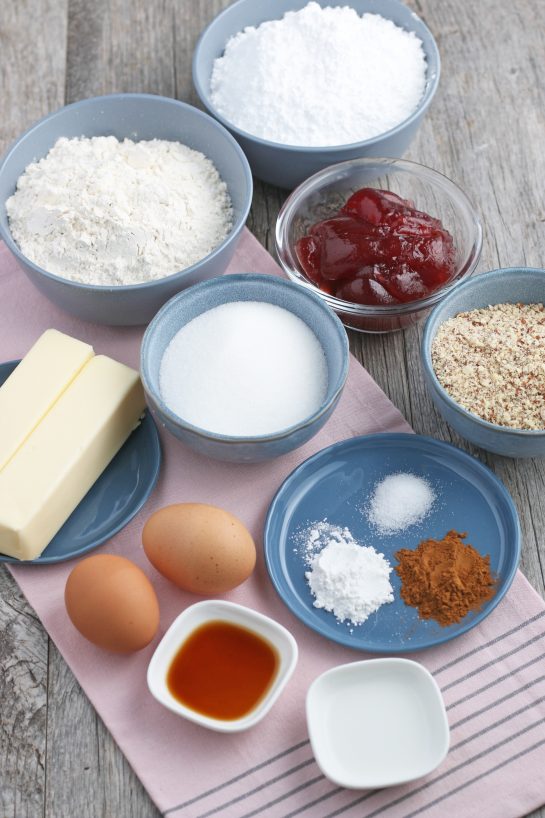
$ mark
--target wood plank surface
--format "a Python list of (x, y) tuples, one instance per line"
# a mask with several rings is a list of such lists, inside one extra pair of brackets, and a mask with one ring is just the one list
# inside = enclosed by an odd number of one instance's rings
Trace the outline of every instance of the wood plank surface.
[[(444, 172), (467, 192), (481, 214), (485, 235), (479, 271), (513, 265), (543, 266), (545, 251), (545, 150), (545, 85), (541, 74), (545, 49), (545, 3), (534, 0), (461, 0), (410, 0), (409, 5), (425, 20), (437, 39), (442, 59), (442, 77), (437, 95), (408, 157)], [(2, 0), (0, 7), (0, 151), (38, 117), (63, 104), (100, 93), (138, 91), (163, 94), (196, 103), (190, 72), (192, 49), (201, 30), (229, 1), (219, 0)], [(158, 813), (14, 582), (3, 569), (0, 573), (0, 811), (1, 818), (154, 818)], [(458, 438), (437, 415), (425, 391), (419, 361), (420, 326), (386, 336), (351, 335), (351, 349), (418, 432), (451, 441), (477, 455), (505, 482), (517, 505), (523, 530), (522, 569), (535, 588), (545, 596), (545, 460), (516, 461), (477, 451)], [(257, 182), (248, 226), (272, 253), (275, 217), (287, 193)], [(545, 818), (545, 810), (538, 810), (531, 818)]]
[[(36, 818), (44, 814), (46, 782), (47, 700), (49, 660), (49, 641), (38, 619), (6, 571), (2, 569), (0, 576), (0, 817)], [(21, 0), (17, 2), (0, 3), (0, 154), (19, 133), (36, 119), (63, 104), (66, 69), (66, 50), (67, 0)]]

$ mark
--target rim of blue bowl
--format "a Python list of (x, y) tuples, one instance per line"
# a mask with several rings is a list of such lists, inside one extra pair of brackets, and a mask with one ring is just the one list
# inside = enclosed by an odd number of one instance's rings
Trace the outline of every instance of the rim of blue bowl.
[[(335, 312), (342, 312), (351, 318), (386, 317), (403, 317), (436, 305), (448, 293), (459, 286), (460, 281), (473, 274), (481, 256), (483, 232), (481, 223), (473, 204), (463, 189), (444, 174), (434, 169), (411, 160), (393, 157), (358, 157), (331, 165), (317, 172), (304, 181), (290, 193), (279, 211), (275, 228), (275, 243), (276, 253), (282, 267), (291, 280), (310, 291), (318, 294)], [(366, 305), (340, 299), (321, 290), (300, 271), (295, 266), (292, 249), (287, 240), (288, 223), (292, 215), (291, 211), (297, 206), (298, 200), (314, 190), (314, 186), (329, 176), (342, 172), (343, 168), (363, 166), (383, 163), (385, 167), (384, 174), (388, 173), (388, 166), (392, 166), (390, 171), (400, 170), (431, 181), (432, 185), (439, 182), (452, 190), (451, 200), (457, 195), (462, 201), (472, 219), (475, 233), (471, 250), (460, 269), (452, 280), (423, 298), (392, 305)]]
[[(374, 145), (384, 139), (395, 135), (409, 125), (416, 119), (423, 115), (431, 103), (437, 90), (441, 73), (441, 59), (435, 38), (430, 30), (423, 20), (404, 4), (396, 0), (392, 0), (397, 6), (409, 12), (414, 19), (420, 24), (430, 37), (430, 49), (436, 62), (436, 69), (433, 75), (426, 73), (427, 79), (425, 91), (415, 110), (411, 115), (394, 127), (374, 137), (356, 142), (324, 147), (293, 145), (264, 139), (241, 129), (224, 117), (211, 102), (209, 90), (204, 88), (197, 77), (197, 64), (203, 41), (212, 27), (225, 16), (229, 14), (233, 8), (248, 1), (246, 0), (237, 0), (216, 16), (206, 27), (198, 38), (192, 58), (192, 78), (197, 95), (202, 103), (213, 116), (227, 128), (241, 137), (252, 141), (265, 147), (286, 149), (298, 153), (329, 153), (333, 154), (342, 150), (349, 150), (364, 149)], [(271, 16), (270, 20), (281, 19)]]
[[(438, 392), (449, 407), (468, 419), (487, 430), (499, 433), (507, 433), (525, 438), (545, 436), (545, 428), (541, 430), (530, 430), (494, 424), (467, 410), (451, 397), (440, 383), (436, 375), (431, 359), (431, 346), (439, 328), (448, 318), (441, 322), (433, 332), (432, 325), (435, 321), (437, 312), (442, 309), (472, 286), (478, 286), (478, 282), (504, 278), (519, 273), (539, 274), (543, 277), (545, 286), (545, 269), (541, 268), (521, 267), (511, 267), (507, 268), (500, 268), (483, 273), (458, 285), (454, 291), (450, 293), (432, 310), (425, 323), (421, 346), (421, 358), (425, 372), (429, 378), (431, 386)], [(502, 303), (517, 303), (516, 299), (508, 302), (492, 300), (487, 303), (491, 305)]]
[[(61, 107), (36, 121), (19, 136), (8, 148), (0, 160), (0, 175), (11, 155), (28, 135), (48, 121), (56, 117), (67, 109), (73, 109), (104, 100), (127, 99), (151, 99), (172, 104), (184, 110), (189, 110), (200, 117), (213, 123), (235, 150), (241, 161), (248, 192), (247, 201), (241, 214), (223, 241), (207, 255), (194, 264), (167, 276), (140, 283), (110, 286), (84, 283), (64, 278), (43, 268), (24, 255), (14, 240), (9, 229), (5, 229), (0, 221), (0, 236), (14, 255), (23, 263), (29, 266), (36, 272), (53, 280), (78, 289), (106, 292), (131, 291), (146, 289), (155, 286), (160, 282), (170, 281), (180, 276), (185, 276), (194, 272), (199, 265), (214, 258), (224, 247), (226, 243), (239, 235), (247, 220), (253, 197), (253, 178), (247, 158), (237, 141), (222, 124), (212, 116), (185, 102), (160, 95), (144, 93), (117, 93), (91, 97)], [(5, 208), (5, 202), (1, 202), (0, 206)]]
[[(304, 291), (292, 282), (274, 275), (251, 273), (238, 273), (217, 277), (194, 285), (178, 293), (165, 303), (154, 317), (146, 329), (141, 344), (140, 367), (141, 378), (145, 391), (159, 409), (173, 424), (182, 428), (205, 440), (237, 445), (271, 442), (285, 439), (296, 431), (304, 429), (315, 423), (336, 403), (345, 385), (349, 368), (349, 348), (348, 337), (341, 321), (331, 309), (317, 296), (310, 292)], [(341, 368), (332, 397), (314, 413), (301, 421), (276, 433), (244, 437), (215, 433), (189, 423), (171, 410), (164, 402), (160, 394), (152, 388), (148, 377), (147, 350), (152, 335), (172, 305), (200, 290), (237, 283), (245, 283), (250, 281), (270, 284), (274, 287), (283, 287), (306, 297), (330, 322), (337, 332), (343, 348), (343, 359)], [(184, 325), (180, 324), (178, 331)]]

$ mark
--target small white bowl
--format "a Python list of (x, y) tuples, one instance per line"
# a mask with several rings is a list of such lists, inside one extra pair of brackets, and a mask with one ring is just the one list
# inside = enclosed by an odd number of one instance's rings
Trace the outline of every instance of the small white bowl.
[(385, 658), (346, 664), (334, 668), (319, 676), (309, 688), (306, 702), (307, 722), (312, 749), (318, 765), (326, 777), (341, 787), (359, 789), (381, 788), (402, 784), (427, 775), (445, 759), (449, 745), (449, 728), (442, 694), (432, 675), (421, 665), (408, 659)]
[[(174, 621), (157, 647), (148, 667), (147, 680), (149, 689), (156, 700), (173, 712), (207, 728), (221, 732), (239, 732), (252, 727), (264, 717), (277, 699), (294, 671), (298, 655), (297, 643), (291, 634), (281, 625), (272, 619), (244, 606), (221, 600), (204, 600), (185, 609)], [(275, 677), (265, 695), (249, 713), (241, 718), (232, 720), (223, 720), (206, 716), (182, 704), (168, 690), (166, 679), (171, 662), (186, 639), (200, 626), (211, 621), (228, 622), (243, 627), (268, 641), (277, 650), (279, 662)]]

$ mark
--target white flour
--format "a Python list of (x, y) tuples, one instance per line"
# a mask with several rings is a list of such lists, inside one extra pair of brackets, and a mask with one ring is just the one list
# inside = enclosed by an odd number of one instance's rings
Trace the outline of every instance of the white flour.
[(133, 284), (161, 278), (179, 271), (200, 260), (217, 247), (232, 227), (232, 208), (227, 189), (212, 162), (202, 154), (180, 143), (161, 140), (134, 142), (109, 136), (77, 139), (60, 138), (45, 158), (28, 166), (18, 181), (16, 192), (6, 203), (11, 233), (25, 256), (48, 271), (68, 279), (88, 284), (117, 285)]
[(258, 27), (248, 27), (227, 42), (223, 56), (215, 60), (210, 85), (212, 103), (227, 120), (248, 133), (275, 142), (292, 145), (325, 146), (348, 144), (376, 136), (398, 125), (413, 113), (424, 93), (426, 80), (426, 61), (420, 38), (377, 14), (360, 15), (349, 7), (321, 7), (315, 2), (311, 2), (298, 12), (289, 12), (280, 20), (267, 21)]
[[(310, 570), (305, 573), (311, 591), (315, 598), (314, 606), (333, 613), (339, 622), (347, 621), (355, 626), (361, 624), (382, 605), (393, 601), (394, 597), (389, 578), (392, 568), (384, 556), (371, 547), (367, 547), (357, 543), (347, 528), (342, 529), (326, 523), (319, 523), (309, 530), (306, 552)], [(325, 545), (322, 549), (314, 553), (319, 544)]]

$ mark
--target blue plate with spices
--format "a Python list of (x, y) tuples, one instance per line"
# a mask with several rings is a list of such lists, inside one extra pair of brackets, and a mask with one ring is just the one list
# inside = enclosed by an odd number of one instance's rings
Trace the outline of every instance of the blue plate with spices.
[[(273, 584), (285, 604), (306, 625), (331, 640), (352, 648), (375, 653), (402, 653), (420, 650), (446, 642), (473, 628), (495, 608), (512, 583), (520, 560), (521, 536), (518, 515), (512, 499), (501, 481), (477, 459), (448, 443), (417, 435), (396, 433), (357, 437), (337, 443), (313, 455), (290, 474), (275, 495), (266, 519), (264, 540), (266, 564)], [(311, 531), (321, 521), (337, 528), (347, 528), (359, 544), (372, 547), (384, 555), (394, 569), (398, 563), (394, 555), (400, 549), (415, 549), (425, 539), (442, 540), (450, 530), (468, 534), (463, 542), (469, 543), (483, 556), (490, 555), (490, 572), (495, 580), (494, 595), (454, 625), (442, 626), (434, 620), (420, 618), (416, 608), (406, 605), (400, 597), (401, 581), (395, 570), (389, 575), (395, 601), (382, 605), (360, 625), (338, 621), (333, 613), (316, 607), (305, 574), (309, 569)], [(409, 474), (424, 479), (432, 488), (434, 500), (425, 518), (395, 533), (382, 533), (368, 518), (369, 501), (375, 488), (384, 478), (395, 474)]]
[[(122, 529), (139, 511), (151, 493), (158, 479), (161, 460), (161, 450), (158, 431), (150, 413), (146, 413), (140, 425), (131, 435), (38, 558), (31, 561), (22, 561), (0, 553), (0, 562), (22, 565), (50, 564), (74, 558), (94, 549)], [(0, 365), (0, 387), (20, 362), (11, 361)]]

